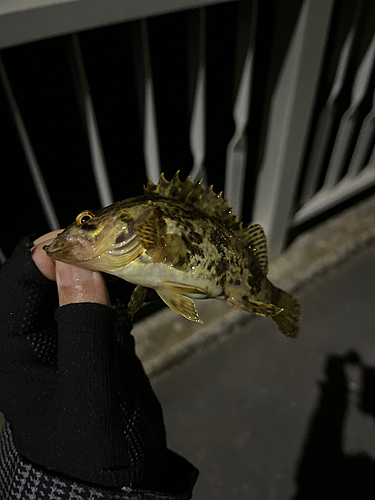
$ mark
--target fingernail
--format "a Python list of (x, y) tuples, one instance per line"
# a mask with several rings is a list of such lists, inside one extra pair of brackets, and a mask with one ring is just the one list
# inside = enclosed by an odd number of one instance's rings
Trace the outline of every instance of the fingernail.
[(73, 266), (56, 261), (56, 267), (58, 283), (62, 286), (71, 286), (79, 284), (79, 283), (96, 279), (96, 273), (90, 270)]

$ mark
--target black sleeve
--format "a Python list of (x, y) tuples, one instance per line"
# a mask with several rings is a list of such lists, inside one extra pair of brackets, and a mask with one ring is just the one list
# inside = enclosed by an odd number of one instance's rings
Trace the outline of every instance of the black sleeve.
[(162, 410), (134, 349), (134, 340), (130, 333), (131, 325), (120, 312), (106, 306), (90, 303), (71, 304), (58, 308), (56, 284), (43, 277), (30, 257), (31, 240), (24, 240), (0, 269), (0, 408), (11, 425), (15, 446), (20, 454), (34, 463), (68, 477), (105, 487), (142, 486), (159, 490), (180, 489), (185, 486), (176, 484), (177, 479), (184, 482), (197, 471), (185, 461), (181, 462), (167, 450)]

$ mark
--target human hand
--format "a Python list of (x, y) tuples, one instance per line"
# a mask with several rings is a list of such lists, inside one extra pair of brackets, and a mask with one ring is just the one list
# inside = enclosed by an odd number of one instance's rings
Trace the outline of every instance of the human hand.
[(49, 280), (57, 281), (57, 287), (60, 306), (72, 303), (91, 302), (110, 306), (110, 300), (105, 281), (101, 273), (82, 268), (77, 267), (50, 259), (42, 248), (46, 245), (49, 245), (62, 230), (57, 230), (46, 234), (34, 241), (34, 246), (31, 251), (32, 258), (41, 273)]

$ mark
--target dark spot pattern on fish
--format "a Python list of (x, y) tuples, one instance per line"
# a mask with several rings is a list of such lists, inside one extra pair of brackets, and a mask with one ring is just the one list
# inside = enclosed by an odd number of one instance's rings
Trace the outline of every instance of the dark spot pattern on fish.
[(222, 289), (223, 291), (227, 280), (227, 275), (225, 274), (224, 273), (220, 279), (220, 282), (219, 283)]
[(185, 245), (189, 253), (190, 251), (191, 256), (198, 256), (202, 258), (206, 257), (205, 256), (203, 249), (198, 245), (194, 243), (190, 240), (188, 236), (184, 235), (180, 235)]
[(191, 241), (192, 242), (196, 244), (201, 245), (203, 242), (203, 236), (197, 232), (194, 231), (189, 233), (189, 237)]
[(215, 263), (212, 261), (210, 261), (207, 266), (207, 270), (210, 272), (212, 269)]
[(180, 254), (177, 261), (174, 265), (177, 269), (181, 269), (186, 268), (188, 262), (188, 258), (186, 254)]
[(250, 287), (251, 287), (254, 294), (258, 294), (261, 290), (262, 286), (262, 283), (264, 279), (264, 275), (260, 268), (259, 267), (255, 262), (251, 260), (249, 264), (249, 270), (250, 274), (248, 278), (248, 283)]
[(191, 220), (185, 220), (184, 223), (184, 225), (186, 229), (187, 230), (191, 232), (195, 232), (195, 226), (189, 221)]
[(201, 264), (201, 260), (195, 257), (191, 262), (191, 265), (194, 267), (200, 266)]
[(229, 268), (226, 260), (222, 259), (215, 263), (215, 268), (216, 274), (219, 278), (220, 277), (226, 273), (227, 273)]
[(216, 229), (214, 229), (209, 235), (208, 237), (211, 244), (214, 245), (217, 251), (222, 259), (226, 259), (227, 253), (226, 255), (226, 250), (228, 247), (228, 243), (227, 238), (224, 237), (221, 232)]

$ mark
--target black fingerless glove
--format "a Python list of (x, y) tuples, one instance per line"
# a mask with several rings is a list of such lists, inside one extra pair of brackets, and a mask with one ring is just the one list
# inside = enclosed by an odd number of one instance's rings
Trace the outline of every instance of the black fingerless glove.
[(58, 308), (56, 284), (43, 277), (30, 257), (31, 239), (25, 239), (0, 269), (0, 409), (11, 426), (15, 445), (19, 453), (34, 463), (68, 477), (106, 487), (120, 488), (125, 485), (177, 490), (187, 486), (180, 483), (188, 481), (191, 488), (191, 478), (196, 476), (196, 469), (183, 460), (171, 476), (173, 456), (166, 448), (165, 432), (161, 408), (134, 350), (134, 340), (130, 334), (131, 326), (122, 312), (106, 306), (92, 303), (71, 304)]

